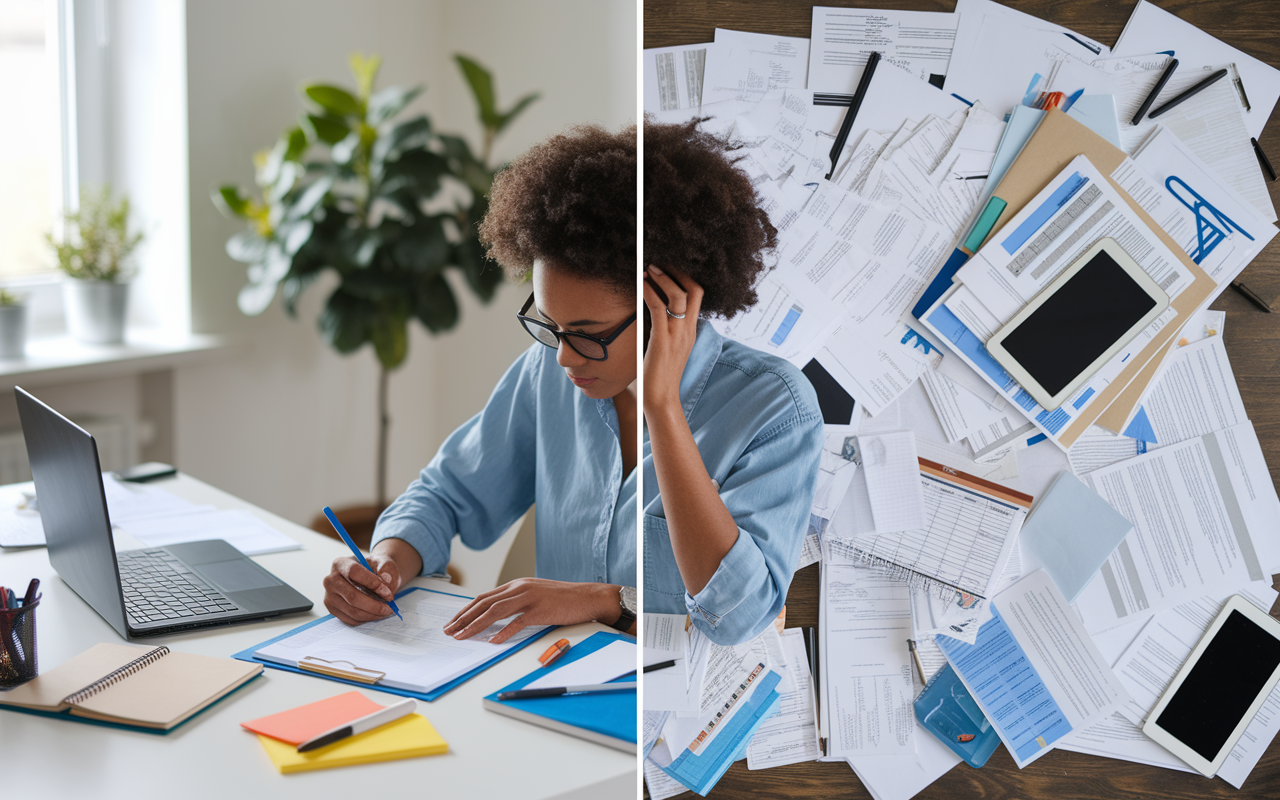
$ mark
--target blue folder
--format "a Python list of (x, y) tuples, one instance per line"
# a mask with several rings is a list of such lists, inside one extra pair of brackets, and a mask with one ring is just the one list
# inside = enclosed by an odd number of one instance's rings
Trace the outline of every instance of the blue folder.
[[(635, 690), (593, 694), (582, 694), (500, 701), (497, 694), (521, 689), (537, 679), (619, 640), (635, 641), (625, 634), (599, 631), (572, 647), (550, 667), (541, 667), (483, 699), (487, 708), (498, 713), (520, 712), (508, 715), (538, 724), (545, 724), (530, 717), (537, 717), (555, 724), (552, 728), (575, 735), (582, 735), (565, 729), (564, 725), (591, 735), (581, 737), (596, 741), (607, 738), (631, 743), (633, 753), (637, 738), (637, 694)], [(635, 682), (635, 675), (624, 675), (609, 682)]]
[[(333, 615), (328, 615), (234, 654), (233, 658), (248, 662), (257, 663), (270, 668), (331, 680), (353, 686), (367, 688), (371, 686), (382, 692), (418, 699), (428, 702), (433, 701), (497, 663), (524, 648), (555, 628), (549, 627), (531, 636), (523, 642), (503, 652), (471, 671), (429, 692), (417, 692), (340, 678), (254, 657), (255, 652), (331, 619)], [(415, 591), (424, 591), (464, 598), (467, 596), (416, 587), (402, 591), (395, 596), (397, 600)]]

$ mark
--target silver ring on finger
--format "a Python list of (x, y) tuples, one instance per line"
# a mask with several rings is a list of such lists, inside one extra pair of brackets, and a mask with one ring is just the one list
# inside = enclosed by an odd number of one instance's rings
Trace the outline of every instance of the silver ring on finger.
[(673, 313), (669, 308), (665, 309), (668, 316), (674, 319), (678, 319), (678, 320), (686, 318), (686, 313), (681, 313), (679, 314)]

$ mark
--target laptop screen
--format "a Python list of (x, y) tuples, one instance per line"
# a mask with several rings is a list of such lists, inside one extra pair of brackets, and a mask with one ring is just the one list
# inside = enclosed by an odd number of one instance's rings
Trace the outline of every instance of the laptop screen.
[(123, 636), (128, 636), (123, 598), (96, 445), (91, 435), (19, 387), (14, 388), (50, 561), (61, 578)]

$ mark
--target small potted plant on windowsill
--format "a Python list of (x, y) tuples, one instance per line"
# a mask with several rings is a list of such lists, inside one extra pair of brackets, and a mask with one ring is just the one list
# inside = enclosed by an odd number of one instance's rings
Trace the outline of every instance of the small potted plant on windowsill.
[(64, 308), (69, 332), (74, 339), (86, 344), (113, 344), (123, 342), (129, 282), (133, 275), (130, 257), (143, 238), (142, 232), (129, 232), (130, 203), (125, 195), (114, 201), (109, 185), (98, 190), (82, 189), (79, 210), (63, 212), (64, 231), (60, 240), (51, 233), (45, 236), (55, 255), (58, 267), (64, 274)]
[(25, 298), (6, 289), (0, 288), (0, 359), (22, 358), (25, 354), (26, 334), (27, 327)]

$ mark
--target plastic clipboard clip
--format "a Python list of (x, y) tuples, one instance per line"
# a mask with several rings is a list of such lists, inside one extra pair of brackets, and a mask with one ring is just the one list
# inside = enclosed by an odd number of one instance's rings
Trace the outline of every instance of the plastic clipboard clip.
[[(387, 673), (362, 668), (348, 661), (330, 661), (311, 656), (307, 656), (297, 662), (298, 669), (332, 677), (350, 680), (369, 685), (376, 684), (385, 677)], [(339, 667), (338, 664), (348, 664), (350, 669)]]

